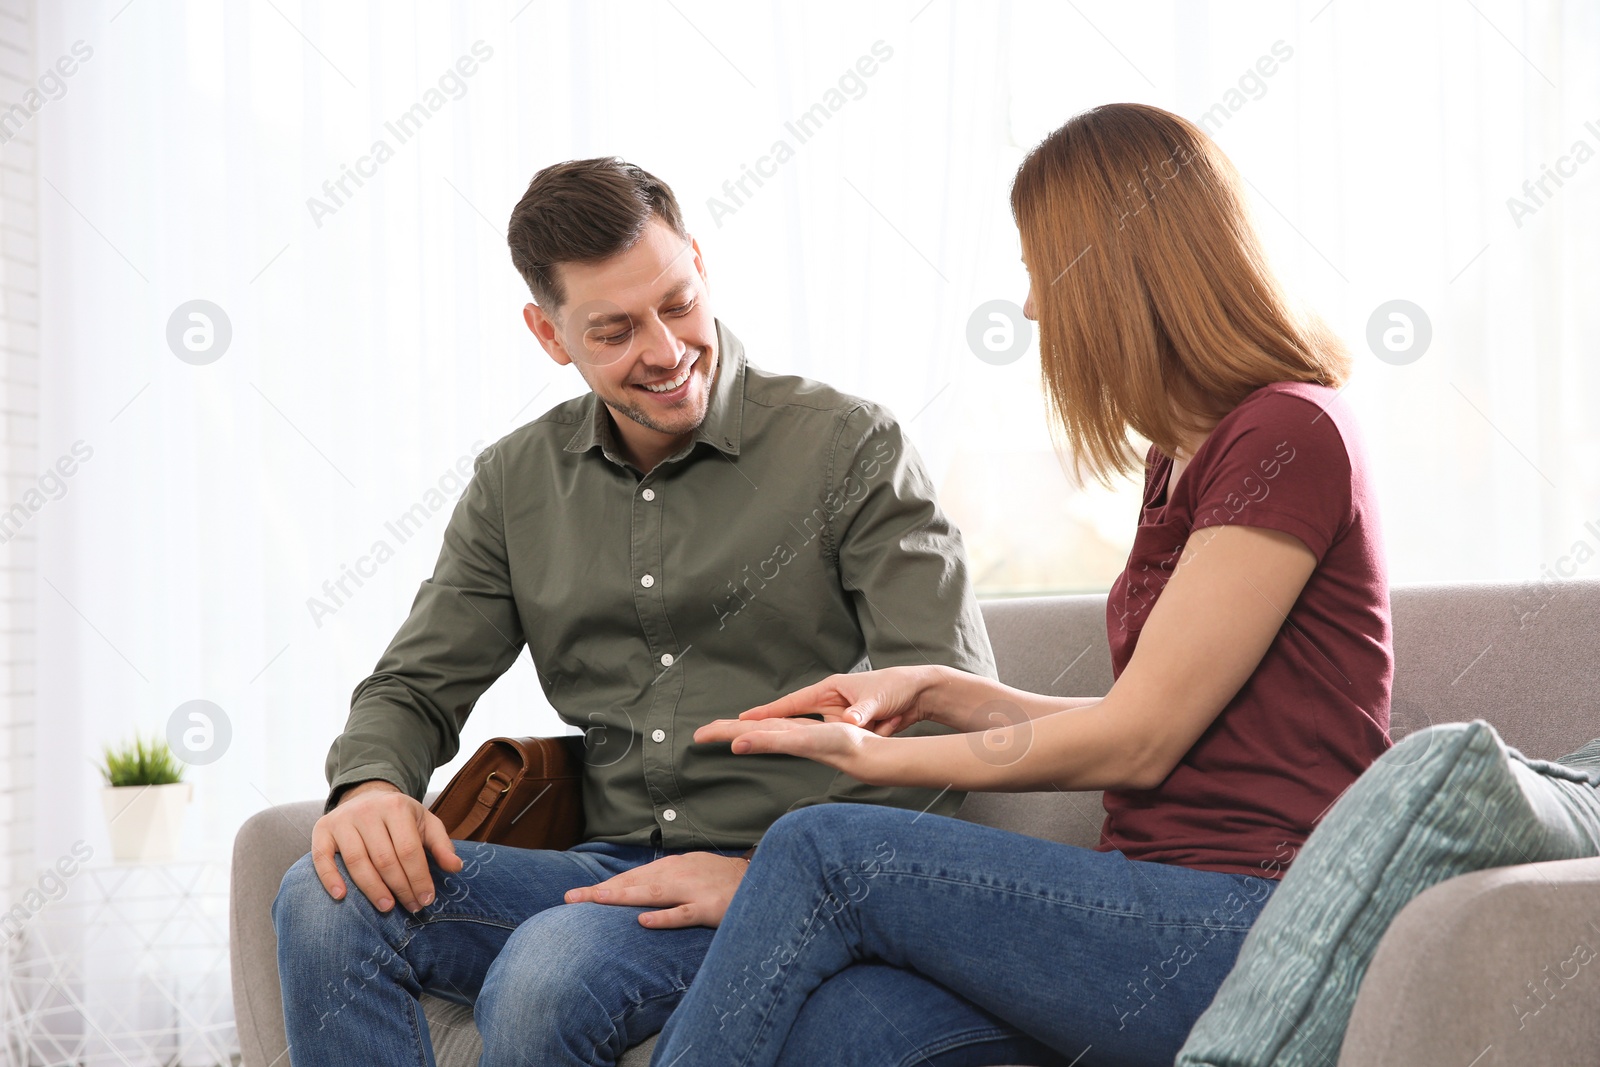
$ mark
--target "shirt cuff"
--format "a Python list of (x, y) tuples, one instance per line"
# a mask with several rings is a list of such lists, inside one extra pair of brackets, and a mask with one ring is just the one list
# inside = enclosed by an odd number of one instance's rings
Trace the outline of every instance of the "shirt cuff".
[(394, 786), (403, 793), (410, 795), (399, 774), (394, 768), (383, 765), (369, 765), (338, 774), (331, 786), (325, 802), (324, 815), (332, 811), (345, 791), (364, 782), (378, 780), (385, 781)]

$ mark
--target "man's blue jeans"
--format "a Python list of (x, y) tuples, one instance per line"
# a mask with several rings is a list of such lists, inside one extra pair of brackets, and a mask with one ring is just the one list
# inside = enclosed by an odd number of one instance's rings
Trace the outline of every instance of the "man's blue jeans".
[(448, 875), (430, 861), (436, 900), (414, 915), (398, 907), (379, 913), (338, 867), (350, 890), (341, 902), (327, 895), (307, 854), (286, 873), (273, 909), (290, 1057), (292, 1067), (434, 1065), (427, 1025), (417, 999), (423, 992), (471, 1006), (484, 1044), (482, 1067), (614, 1064), (624, 1050), (658, 1031), (689, 985), (711, 940), (711, 929), (649, 930), (637, 924), (642, 908), (563, 903), (563, 895), (671, 853), (656, 848), (587, 843), (562, 853), (456, 841), (463, 871)]
[(667, 1024), (653, 1056), (656, 1067), (762, 1067), (1023, 1064), (1168, 1065), (1235, 961), (1242, 939), (1277, 884), (1270, 879), (1195, 870), (1058, 844), (939, 816), (868, 805), (828, 804), (786, 814), (766, 834), (688, 994)]

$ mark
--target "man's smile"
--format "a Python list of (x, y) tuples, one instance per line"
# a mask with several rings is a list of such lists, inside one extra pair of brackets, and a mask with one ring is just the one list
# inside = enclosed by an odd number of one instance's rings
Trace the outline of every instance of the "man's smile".
[(636, 383), (636, 387), (648, 392), (654, 396), (666, 400), (675, 400), (680, 398), (680, 394), (686, 394), (688, 385), (701, 354), (698, 350), (690, 355), (681, 368), (673, 377), (652, 383)]

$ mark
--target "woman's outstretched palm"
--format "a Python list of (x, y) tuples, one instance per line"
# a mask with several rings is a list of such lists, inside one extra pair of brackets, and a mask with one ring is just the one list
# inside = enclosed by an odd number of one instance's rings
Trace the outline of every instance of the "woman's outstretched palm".
[(730, 742), (734, 754), (784, 754), (804, 757), (842, 769), (844, 764), (859, 753), (861, 742), (872, 736), (864, 729), (841, 721), (828, 722), (807, 718), (774, 718), (759, 720), (733, 719), (717, 720), (699, 728), (695, 734), (695, 741), (703, 743), (723, 741)]

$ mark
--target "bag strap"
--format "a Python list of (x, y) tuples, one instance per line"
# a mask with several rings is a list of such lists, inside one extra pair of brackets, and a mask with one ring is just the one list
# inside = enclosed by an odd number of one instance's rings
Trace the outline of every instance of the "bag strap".
[(507, 778), (497, 769), (489, 772), (470, 811), (452, 832), (452, 836), (461, 839), (469, 839), (495, 811), (511, 788), (511, 780)]
[(553, 783), (556, 779), (569, 780), (581, 778), (582, 752), (580, 735), (555, 738), (523, 737), (497, 737), (485, 742), (438, 796), (430, 810), (445, 822), (447, 832), (455, 839), (468, 840), (501, 832), (494, 829), (494, 820), (504, 811), (507, 795), (516, 790), (521, 798), (524, 783), (531, 779)]

